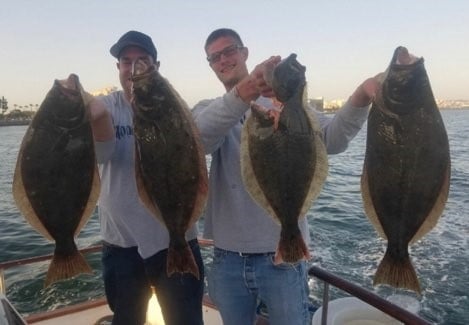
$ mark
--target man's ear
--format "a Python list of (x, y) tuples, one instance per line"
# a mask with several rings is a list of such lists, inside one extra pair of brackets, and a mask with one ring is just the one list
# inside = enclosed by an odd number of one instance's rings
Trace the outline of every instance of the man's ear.
[(243, 47), (241, 50), (241, 52), (245, 61), (247, 60), (249, 55), (249, 51), (247, 47)]

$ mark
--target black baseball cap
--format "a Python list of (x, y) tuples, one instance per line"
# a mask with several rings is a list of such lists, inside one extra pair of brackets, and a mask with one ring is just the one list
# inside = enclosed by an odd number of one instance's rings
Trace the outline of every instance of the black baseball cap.
[(132, 46), (136, 46), (141, 48), (144, 50), (156, 60), (157, 55), (157, 51), (155, 46), (151, 38), (147, 35), (137, 31), (129, 31), (120, 37), (116, 44), (115, 44), (110, 48), (110, 52), (115, 58), (119, 59), (120, 54), (125, 47)]

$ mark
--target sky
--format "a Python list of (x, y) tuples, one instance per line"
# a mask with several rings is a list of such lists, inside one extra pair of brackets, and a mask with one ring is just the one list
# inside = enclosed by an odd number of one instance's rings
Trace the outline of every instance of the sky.
[(64, 79), (71, 73), (77, 74), (85, 90), (91, 92), (110, 86), (120, 87), (115, 59), (109, 54), (109, 48), (128, 30), (138, 30), (151, 36), (157, 48), (161, 74), (166, 77), (191, 107), (200, 100), (222, 96), (224, 89), (209, 66), (203, 48), (206, 37), (216, 28), (227, 27), (237, 31), (249, 49), (248, 67), (251, 71), (257, 64), (273, 55), (287, 56), (296, 52), (298, 61), (307, 67), (308, 98), (323, 97), (326, 101), (347, 98), (362, 81), (386, 69), (397, 46), (406, 46), (413, 55), (424, 57), (435, 99), (469, 99), (469, 0), (398, 0), (390, 1), (368, 0), (239, 0), (235, 1), (215, 0), (135, 0), (131, 1), (113, 0), (2, 0), (0, 15), (0, 95), (8, 99), (9, 107), (40, 104), (56, 79)]

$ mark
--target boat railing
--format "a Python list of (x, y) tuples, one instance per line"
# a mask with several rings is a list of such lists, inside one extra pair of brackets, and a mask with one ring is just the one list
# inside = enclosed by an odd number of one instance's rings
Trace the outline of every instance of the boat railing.
[[(337, 288), (342, 290), (391, 316), (397, 320), (405, 324), (414, 325), (431, 325), (428, 321), (393, 303), (388, 301), (374, 293), (357, 285), (318, 267), (314, 266), (309, 269), (308, 275), (318, 278), (324, 282), (324, 287), (321, 324), (327, 324), (327, 315), (329, 299), (329, 286), (332, 285)], [(4, 270), (14, 267), (50, 260), (53, 255), (46, 255), (4, 262), (0, 262), (0, 294), (6, 294), (6, 287), (4, 275)], [(93, 253), (101, 251), (102, 245), (95, 245), (79, 250), (83, 254)], [(213, 241), (199, 238), (199, 244), (202, 246), (213, 246)]]
[[(33, 257), (15, 260), (3, 262), (0, 262), (0, 293), (6, 294), (6, 286), (4, 274), (4, 270), (11, 268), (30, 264), (44, 261), (51, 260), (53, 256), (51, 253), (47, 255), (37, 256)], [(78, 250), (83, 254), (91, 253), (100, 252), (102, 248), (102, 244), (99, 244)], [(213, 246), (213, 241), (211, 240), (198, 238), (200, 246)]]
[(357, 285), (316, 266), (314, 266), (309, 269), (308, 274), (318, 278), (324, 282), (324, 287), (322, 308), (321, 321), (321, 325), (327, 325), (327, 318), (329, 298), (329, 286), (332, 285), (367, 303), (380, 310), (388, 315), (405, 324), (414, 325), (430, 325), (431, 323), (415, 314), (395, 304), (390, 302), (374, 293)]
[[(51, 260), (54, 255), (50, 254), (49, 255), (45, 255), (15, 260), (3, 262), (0, 262), (0, 293), (6, 294), (6, 286), (4, 274), (5, 270), (10, 268), (15, 267), (31, 264), (44, 261)], [(102, 245), (96, 245), (85, 248), (78, 250), (83, 254), (97, 252), (101, 251)]]

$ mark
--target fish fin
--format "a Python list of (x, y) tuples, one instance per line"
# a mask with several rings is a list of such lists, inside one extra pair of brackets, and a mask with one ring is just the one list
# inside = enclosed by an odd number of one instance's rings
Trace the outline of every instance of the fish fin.
[(379, 284), (388, 284), (393, 287), (398, 288), (405, 288), (413, 291), (421, 295), (421, 288), (414, 268), (408, 255), (401, 259), (397, 260), (391, 257), (387, 250), (385, 255), (379, 265), (374, 277), (373, 284), (375, 286)]
[(184, 247), (177, 248), (170, 243), (168, 250), (167, 259), (167, 276), (169, 277), (175, 273), (189, 273), (193, 275), (198, 279), (200, 279), (199, 269), (195, 261), (192, 251), (190, 247), (187, 243)]
[(413, 237), (410, 242), (411, 244), (417, 241), (423, 237), (427, 233), (434, 228), (443, 212), (448, 197), (450, 182), (450, 163), (448, 163), (444, 181), (439, 194), (432, 209), (429, 214)]
[(275, 265), (279, 264), (283, 262), (290, 263), (295, 263), (303, 259), (309, 260), (311, 257), (308, 248), (307, 248), (300, 231), (298, 228), (296, 232), (290, 231), (285, 231), (285, 228), (282, 228), (280, 238), (277, 249), (275, 254), (274, 263)]
[(75, 276), (79, 274), (84, 273), (92, 274), (93, 272), (91, 268), (82, 254), (77, 250), (76, 250), (74, 254), (69, 256), (61, 256), (54, 254), (53, 258), (49, 267), (45, 280), (44, 287), (47, 287), (53, 283), (58, 281), (67, 279)]
[(86, 224), (89, 220), (93, 212), (95, 211), (100, 192), (100, 178), (98, 168), (96, 164), (95, 165), (93, 179), (89, 197), (81, 219), (75, 231), (74, 236), (78, 236), (81, 230)]
[(300, 217), (305, 216), (308, 211), (311, 207), (312, 203), (319, 195), (327, 178), (328, 174), (328, 158), (327, 151), (321, 136), (320, 133), (319, 123), (316, 117), (309, 110), (305, 110), (313, 128), (315, 134), (314, 139), (314, 145), (316, 152), (316, 164), (314, 168), (315, 171), (312, 179), (308, 193), (305, 199), (300, 213)]
[(189, 227), (193, 225), (200, 217), (205, 209), (206, 203), (208, 196), (209, 187), (208, 182), (208, 175), (205, 154), (203, 150), (203, 146), (201, 142), (199, 131), (193, 122), (189, 123), (193, 126), (193, 130), (194, 140), (196, 144), (197, 148), (199, 167), (199, 179), (197, 195), (195, 199), (194, 206), (189, 225)]
[(368, 218), (375, 229), (382, 238), (387, 239), (387, 237), (381, 224), (378, 217), (372, 201), (370, 192), (369, 187), (367, 169), (366, 164), (366, 160), (365, 160), (362, 174), (361, 179), (361, 190), (365, 213)]
[[(52, 237), (46, 229), (35, 212), (27, 196), (22, 177), (21, 172), (21, 164), (23, 153), (23, 145), (22, 145), (18, 155), (14, 175), (13, 177), (12, 192), (16, 205), (27, 221), (33, 228), (47, 239), (53, 241)], [(23, 143), (27, 139), (32, 132), (30, 125), (23, 140)]]
[(248, 128), (252, 122), (252, 115), (250, 115), (245, 122), (242, 131), (241, 136), (240, 155), (241, 155), (240, 159), (242, 178), (244, 184), (247, 191), (253, 199), (259, 206), (263, 208), (268, 212), (270, 216), (274, 217), (274, 221), (280, 224), (275, 212), (272, 208), (268, 201), (257, 180), (253, 167), (249, 151), (249, 141), (248, 139), (249, 135)]

